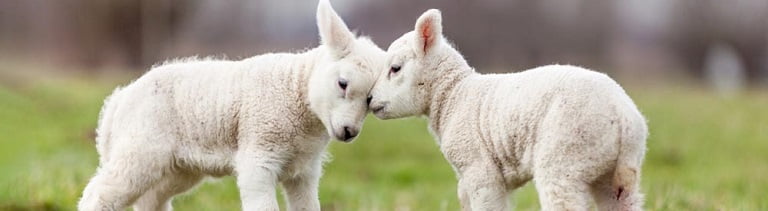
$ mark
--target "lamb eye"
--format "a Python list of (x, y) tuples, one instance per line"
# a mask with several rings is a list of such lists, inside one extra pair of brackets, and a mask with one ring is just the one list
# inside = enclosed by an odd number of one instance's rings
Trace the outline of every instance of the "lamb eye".
[(390, 72), (395, 73), (399, 72), (401, 68), (401, 66), (399, 65), (393, 65), (392, 67), (391, 65)]
[(346, 90), (348, 83), (348, 81), (344, 79), (339, 79), (338, 83), (339, 87), (343, 90)]

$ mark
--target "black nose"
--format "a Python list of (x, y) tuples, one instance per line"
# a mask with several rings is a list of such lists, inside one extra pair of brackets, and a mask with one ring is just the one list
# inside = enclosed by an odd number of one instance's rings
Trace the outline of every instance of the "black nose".
[(357, 136), (358, 135), (358, 131), (349, 127), (346, 126), (342, 129), (344, 129), (344, 141), (347, 141)]
[(370, 95), (369, 95), (366, 100), (367, 105), (370, 107), (370, 104), (372, 100), (372, 96)]

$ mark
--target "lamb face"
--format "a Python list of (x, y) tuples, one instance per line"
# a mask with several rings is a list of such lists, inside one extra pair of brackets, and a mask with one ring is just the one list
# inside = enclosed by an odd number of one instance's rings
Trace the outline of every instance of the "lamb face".
[(439, 10), (431, 9), (426, 12), (417, 20), (414, 31), (407, 33), (392, 43), (388, 49), (388, 70), (380, 75), (372, 91), (371, 109), (378, 118), (385, 119), (399, 118), (424, 114), (428, 108), (431, 91), (430, 84), (441, 76), (441, 72), (438, 66), (441, 61), (449, 51), (450, 46), (442, 38), (441, 16)]
[(380, 58), (385, 58), (385, 52), (367, 38), (355, 38), (341, 18), (337, 15), (326, 1), (321, 1), (317, 13), (317, 20), (323, 47), (327, 53), (321, 60), (310, 78), (308, 90), (308, 96), (311, 110), (316, 114), (326, 127), (328, 134), (341, 141), (350, 142), (357, 136), (361, 128), (368, 109), (367, 99), (374, 83), (379, 69), (384, 69), (384, 61)]

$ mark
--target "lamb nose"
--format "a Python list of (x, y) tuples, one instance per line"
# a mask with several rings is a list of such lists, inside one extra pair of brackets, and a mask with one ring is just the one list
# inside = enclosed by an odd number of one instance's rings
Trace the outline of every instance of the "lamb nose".
[(358, 135), (358, 131), (355, 130), (345, 126), (344, 129), (344, 137), (345, 141), (350, 139)]
[(369, 95), (366, 100), (366, 105), (368, 105), (370, 107), (371, 102), (373, 97), (370, 95)]

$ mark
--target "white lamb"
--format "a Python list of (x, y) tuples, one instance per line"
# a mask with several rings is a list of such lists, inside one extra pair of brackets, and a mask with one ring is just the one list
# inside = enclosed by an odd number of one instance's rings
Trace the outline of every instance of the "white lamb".
[(346, 142), (352, 141), (361, 128), (368, 109), (367, 97), (377, 77), (376, 68), (387, 69), (382, 59), (386, 53), (367, 38), (356, 38), (326, 0), (321, 0), (318, 6), (317, 19), (322, 45), (302, 53), (294, 54), (285, 53), (260, 55), (240, 61), (197, 60), (173, 62), (154, 68), (136, 81), (121, 89), (117, 89), (105, 102), (99, 119), (97, 146), (100, 157), (100, 167), (85, 189), (78, 210), (122, 210), (134, 203), (134, 210), (170, 210), (172, 197), (193, 187), (206, 176), (236, 175), (244, 210), (278, 210), (275, 189), (278, 182), (282, 183), (290, 210), (320, 210), (317, 191), (324, 151), (331, 136)]
[(385, 119), (424, 115), (429, 119), (429, 127), (446, 159), (451, 163), (458, 177), (458, 194), (463, 210), (503, 210), (508, 207), (507, 200), (508, 193), (533, 179), (539, 194), (542, 210), (588, 210), (593, 197), (599, 210), (638, 210), (642, 208), (643, 198), (638, 186), (647, 133), (646, 121), (622, 88), (607, 75), (572, 66), (550, 65), (512, 74), (478, 74), (442, 36), (441, 16), (438, 10), (433, 9), (426, 12), (417, 20), (414, 32), (409, 32), (392, 43), (388, 50), (391, 68), (388, 72), (380, 76), (372, 92), (371, 108), (377, 117)]

